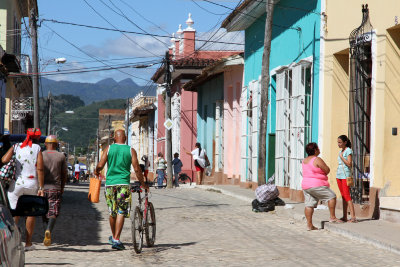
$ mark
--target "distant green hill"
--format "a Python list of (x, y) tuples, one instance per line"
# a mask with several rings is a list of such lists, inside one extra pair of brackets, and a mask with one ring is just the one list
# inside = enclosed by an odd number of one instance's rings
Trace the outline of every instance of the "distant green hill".
[(58, 134), (63, 141), (70, 143), (70, 149), (73, 149), (73, 146), (87, 148), (90, 142), (93, 142), (96, 136), (98, 125), (98, 113), (99, 109), (125, 109), (126, 99), (113, 99), (99, 102), (95, 102), (89, 105), (78, 107), (74, 109), (73, 108), (74, 114), (67, 114), (63, 111), (55, 115), (52, 121), (52, 125), (57, 125), (60, 127), (64, 127), (68, 129), (68, 131), (59, 130)]
[(144, 95), (155, 95), (156, 88), (153, 84), (150, 87), (137, 85), (133, 80), (129, 78), (118, 82), (112, 78), (108, 78), (95, 83), (85, 83), (66, 81), (59, 81), (43, 78), (41, 80), (42, 94), (46, 97), (49, 91), (54, 95), (68, 94), (70, 95), (79, 96), (84, 101), (86, 105), (94, 102), (103, 101), (111, 99), (124, 99), (134, 97), (139, 93), (143, 91)]

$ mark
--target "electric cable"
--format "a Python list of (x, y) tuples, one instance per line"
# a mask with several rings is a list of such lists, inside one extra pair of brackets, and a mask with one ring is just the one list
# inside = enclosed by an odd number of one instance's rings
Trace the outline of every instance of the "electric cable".
[(109, 21), (102, 15), (91, 5), (85, 0), (83, 0), (93, 11), (110, 25), (117, 31), (121, 32), (124, 36), (139, 47), (146, 51), (155, 56), (158, 56), (152, 52), (144, 47), (142, 46), (131, 38), (125, 33), (121, 31)]
[[(123, 17), (124, 18), (132, 24), (144, 32), (149, 34), (149, 33), (137, 24), (127, 17), (123, 11), (119, 8), (110, 0), (109, 1), (115, 8), (119, 10), (120, 13), (117, 12), (107, 5), (103, 0), (98, 0), (100, 1), (105, 5), (111, 10), (115, 13)], [(150, 36), (161, 43), (167, 47), (169, 46), (167, 44), (156, 37), (154, 36)]]
[[(156, 34), (148, 34), (139, 32), (122, 30), (117, 30), (103, 27), (87, 25), (76, 23), (60, 21), (47, 19), (42, 19), (42, 21), (44, 21), (61, 24), (76, 26), (90, 28), (103, 30), (110, 31), (114, 31), (127, 33), (131, 33), (141, 35), (151, 35), (159, 37), (164, 37), (171, 38), (171, 36), (160, 35)], [(216, 43), (227, 44), (240, 45), (244, 45), (243, 43), (225, 42), (214, 42)], [(196, 39), (194, 40), (201, 41), (207, 41), (209, 40), (200, 39)], [(180, 39), (185, 39), (192, 40), (194, 39), (188, 38), (183, 38), (183, 37)], [(156, 56), (159, 57), (163, 57), (161, 56)]]
[[(81, 52), (92, 58), (97, 61), (102, 63), (106, 66), (111, 67), (106, 63), (105, 63), (99, 59), (94, 56), (91, 55), (80, 48), (71, 42), (67, 40), (67, 39), (63, 37), (51, 28), (48, 26), (44, 24), (44, 26), (51, 30), (53, 32), (59, 37)], [(116, 69), (120, 72), (128, 75), (135, 78), (147, 81), (149, 79), (145, 79), (131, 74), (118, 69)]]

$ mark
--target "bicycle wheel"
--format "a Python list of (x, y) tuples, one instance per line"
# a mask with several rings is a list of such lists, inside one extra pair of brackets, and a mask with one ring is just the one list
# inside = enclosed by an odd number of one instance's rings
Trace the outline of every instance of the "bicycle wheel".
[(181, 175), (179, 178), (179, 182), (183, 184), (186, 184), (188, 181), (191, 186), (192, 181), (190, 177), (188, 175), (184, 174), (185, 175)]
[(143, 224), (142, 226), (143, 221), (143, 217), (139, 207), (136, 207), (135, 210), (134, 214), (133, 219), (131, 219), (132, 224), (131, 227), (132, 237), (132, 241), (134, 249), (137, 254), (141, 253), (142, 249), (143, 241)]
[[(167, 185), (167, 179), (166, 176), (163, 180), (163, 183), (161, 187), (159, 188), (164, 187), (164, 189)], [(158, 187), (158, 177), (155, 177), (153, 181), (153, 184)]]
[(147, 246), (150, 247), (154, 246), (156, 235), (156, 220), (154, 207), (152, 203), (150, 202), (148, 202), (148, 206), (146, 220), (145, 234)]

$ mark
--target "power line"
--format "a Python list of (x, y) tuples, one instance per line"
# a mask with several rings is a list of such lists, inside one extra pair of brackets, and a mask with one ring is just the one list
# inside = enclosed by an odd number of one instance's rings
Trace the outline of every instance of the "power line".
[(211, 14), (220, 16), (225, 15), (229, 14), (228, 13), (218, 14), (211, 11), (206, 8), (203, 7), (194, 0), (191, 0), (192, 4), (193, 3), (200, 8)]
[[(42, 19), (42, 21), (44, 21), (61, 24), (76, 26), (90, 28), (104, 30), (111, 31), (115, 31), (127, 33), (131, 33), (141, 35), (146, 35), (146, 36), (150, 35), (160, 37), (166, 37), (171, 38), (171, 36), (162, 35), (154, 34), (150, 34), (132, 31), (118, 30), (103, 27), (87, 25), (69, 22), (60, 21), (47, 19)], [(245, 45), (243, 43), (225, 42), (220, 42), (222, 41), (216, 42), (217, 41), (213, 41), (211, 42), (223, 44), (243, 45)], [(210, 40), (199, 39), (195, 39), (198, 41), (208, 41)], [(183, 39), (194, 40), (190, 38), (185, 38), (184, 37), (180, 38)], [(160, 57), (162, 56), (158, 56), (156, 57)]]
[(91, 5), (85, 0), (83, 0), (93, 11), (110, 25), (117, 31), (121, 32), (122, 34), (132, 42), (144, 50), (155, 56), (158, 56), (152, 52), (144, 47), (142, 46), (127, 35), (123, 32), (121, 31), (109, 21), (102, 15)]
[[(126, 16), (120, 8), (119, 8), (110, 0), (109, 1), (115, 8), (119, 10), (120, 13), (119, 13), (115, 11), (105, 3), (104, 2), (103, 0), (98, 0), (100, 1), (105, 5), (111, 10), (117, 14), (121, 16), (131, 23), (132, 24), (141, 30), (146, 33), (149, 33)], [(154, 36), (150, 36), (152, 37), (156, 40), (163, 44), (164, 45), (168, 47), (168, 45), (167, 44), (156, 37)]]
[(126, 2), (122, 0), (119, 1), (123, 3), (139, 16), (143, 19), (155, 26), (155, 27), (159, 28), (159, 29), (167, 34), (170, 34), (165, 30), (163, 29), (159, 26), (146, 18), (138, 12), (130, 5)]
[[(100, 67), (76, 68), (78, 69), (69, 69), (61, 71), (53, 71), (34, 73), (22, 73), (8, 75), (11, 77), (24, 76), (29, 76), (37, 74), (42, 76), (55, 75), (66, 74), (84, 72), (100, 71), (107, 70), (112, 70), (124, 68), (138, 68), (138, 69), (142, 68), (146, 68), (154, 65), (158, 63), (159, 62), (155, 62), (151, 63), (147, 62), (146, 61), (147, 65), (142, 64), (138, 65), (129, 65), (123, 64), (125, 65), (120, 65), (112, 66), (108, 68)], [(149, 80), (145, 79), (143, 79), (147, 81)]]
[[(155, 58), (152, 56), (145, 56), (141, 57), (132, 57), (120, 58), (102, 59), (102, 60), (106, 62), (109, 61), (116, 61), (131, 60), (147, 58)], [(94, 60), (87, 60), (85, 61), (76, 61), (64, 63), (63, 65), (69, 65), (77, 63), (94, 63), (98, 61)], [(57, 65), (60, 63), (53, 62), (51, 63), (47, 64), (49, 65)]]
[[(49, 29), (59, 37), (69, 44), (74, 47), (81, 52), (92, 58), (97, 61), (102, 63), (106, 66), (110, 67), (111, 66), (107, 64), (102, 61), (103, 60), (98, 59), (95, 57), (86, 52), (69, 41), (65, 38), (63, 37), (51, 28), (49, 26), (45, 25), (43, 25)], [(116, 69), (120, 72), (126, 74), (130, 76), (139, 79), (148, 81), (146, 80), (148, 79), (144, 79), (120, 70), (118, 69)]]

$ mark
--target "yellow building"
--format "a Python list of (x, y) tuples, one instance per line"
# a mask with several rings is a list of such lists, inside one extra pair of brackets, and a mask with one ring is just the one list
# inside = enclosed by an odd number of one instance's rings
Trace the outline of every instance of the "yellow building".
[(128, 145), (129, 145), (136, 150), (139, 161), (142, 165), (144, 163), (141, 159), (145, 154), (150, 162), (150, 169), (149, 180), (153, 177), (152, 173), (154, 160), (154, 124), (155, 104), (156, 98), (151, 96), (145, 96), (141, 93), (134, 98), (130, 100), (128, 134)]
[(400, 13), (400, 5), (398, 0), (388, 0), (383, 2), (379, 0), (369, 0), (367, 6), (362, 7), (364, 1), (356, 0), (349, 1), (341, 0), (323, 0), (321, 8), (321, 40), (320, 89), (320, 115), (318, 143), (322, 150), (322, 156), (331, 168), (330, 183), (335, 191), (339, 194), (335, 179), (339, 149), (337, 145), (337, 136), (344, 134), (349, 135), (353, 145), (355, 165), (354, 174), (356, 185), (352, 190), (352, 196), (357, 204), (357, 216), (364, 215), (378, 217), (380, 208), (380, 217), (384, 219), (400, 219), (400, 214), (395, 212), (400, 210), (400, 173), (397, 167), (399, 162), (397, 157), (400, 149), (400, 137), (398, 131), (400, 124), (400, 25), (398, 25)]
[(28, 23), (22, 23), (22, 18), (30, 16), (30, 12), (33, 8), (37, 16), (37, 0), (4, 0), (0, 2), (0, 45), (4, 50), (6, 54), (2, 58), (2, 62), (8, 71), (9, 77), (8, 76), (5, 90), (1, 92), (1, 98), (6, 100), (1, 102), (0, 114), (4, 119), (4, 124), (0, 127), (2, 131), (14, 133), (24, 133), (27, 127), (32, 126), (33, 122), (32, 79), (28, 76), (12, 76), (16, 73), (27, 73), (31, 72), (31, 63), (28, 55), (21, 54), (21, 32), (29, 27)]

